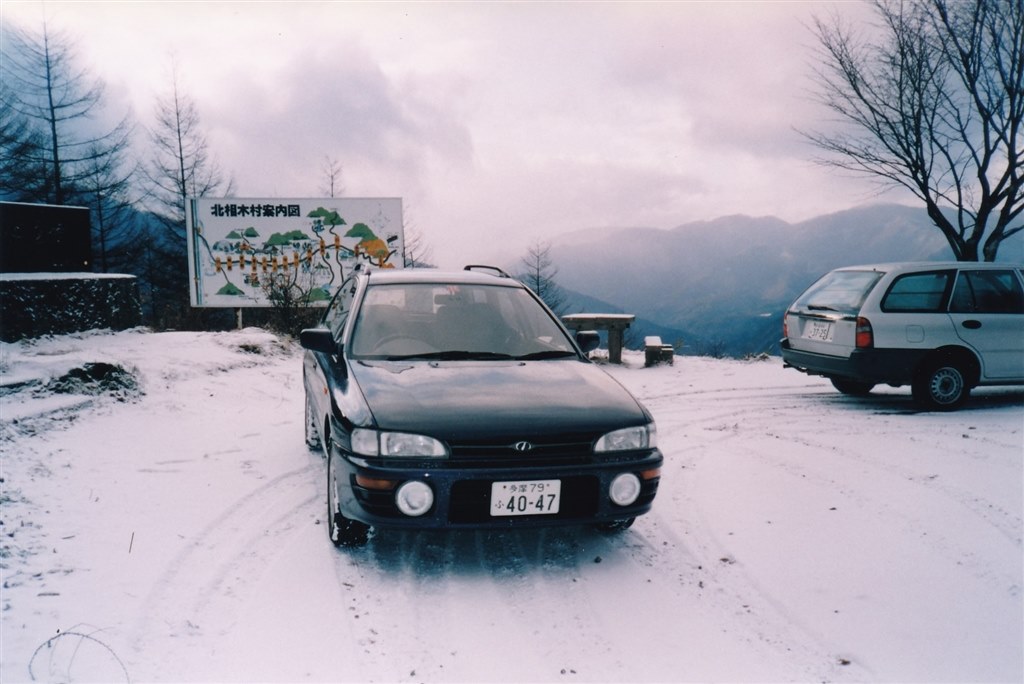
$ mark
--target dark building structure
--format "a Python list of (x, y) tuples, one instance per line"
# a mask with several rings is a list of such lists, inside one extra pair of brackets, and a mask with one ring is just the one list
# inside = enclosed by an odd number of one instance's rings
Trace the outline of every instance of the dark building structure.
[(64, 334), (94, 329), (120, 330), (141, 325), (141, 309), (137, 283), (134, 275), (92, 274), (92, 259), (90, 214), (87, 208), (0, 202), (0, 340), (7, 342), (53, 334)]
[(0, 202), (0, 273), (81, 272), (92, 272), (92, 259), (89, 208), (8, 202)]

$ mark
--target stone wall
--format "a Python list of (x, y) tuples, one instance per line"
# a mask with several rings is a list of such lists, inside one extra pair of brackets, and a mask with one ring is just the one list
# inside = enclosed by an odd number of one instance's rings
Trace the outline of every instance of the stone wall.
[(142, 317), (137, 282), (135, 276), (82, 273), (35, 273), (31, 274), (9, 273), (0, 275), (0, 340), (7, 342), (50, 334), (63, 334), (94, 329), (106, 329), (121, 330), (141, 325)]

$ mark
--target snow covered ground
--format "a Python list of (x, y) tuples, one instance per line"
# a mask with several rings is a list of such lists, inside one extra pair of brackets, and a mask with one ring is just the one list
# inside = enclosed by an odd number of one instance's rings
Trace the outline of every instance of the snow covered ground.
[(654, 511), (618, 537), (575, 528), (515, 533), (382, 533), (362, 550), (336, 551), (324, 530), (324, 464), (303, 445), (300, 351), (261, 330), (226, 333), (89, 333), (0, 346), (2, 483), (2, 589), (0, 681), (111, 681), (605, 682), (614, 681), (1019, 681), (1024, 679), (1022, 524), (1024, 397), (1019, 388), (978, 390), (965, 410), (949, 414), (915, 412), (906, 390), (885, 390), (863, 401), (843, 397), (826, 382), (782, 368), (781, 360), (737, 361), (679, 357), (673, 366), (643, 368), (642, 356), (627, 353), (623, 367), (605, 367), (644, 401), (657, 418), (666, 463)]

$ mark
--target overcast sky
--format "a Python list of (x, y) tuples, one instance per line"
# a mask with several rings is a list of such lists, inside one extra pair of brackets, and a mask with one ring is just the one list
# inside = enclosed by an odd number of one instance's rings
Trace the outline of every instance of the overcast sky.
[(211, 149), (241, 197), (314, 197), (326, 194), (325, 158), (342, 164), (344, 196), (402, 198), (407, 221), (433, 249), (433, 260), (443, 267), (506, 256), (512, 266), (529, 243), (585, 228), (641, 226), (663, 228), (732, 214), (773, 215), (792, 222), (876, 200), (871, 187), (811, 163), (814, 151), (793, 129), (822, 127), (824, 113), (811, 101), (813, 46), (810, 19), (834, 12), (864, 20), (864, 5), (854, 2), (518, 2), (514, 3), (170, 2), (2, 2), (3, 20), (27, 28), (48, 25), (75, 38), (82, 65), (105, 81), (110, 104), (132, 110), (138, 123), (149, 126), (155, 100), (170, 88), (172, 56), (177, 61), (180, 86), (196, 102)]

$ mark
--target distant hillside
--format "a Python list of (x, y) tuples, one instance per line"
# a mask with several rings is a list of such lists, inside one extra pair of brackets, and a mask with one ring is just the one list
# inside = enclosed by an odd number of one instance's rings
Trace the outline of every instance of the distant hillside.
[[(792, 225), (775, 217), (728, 216), (711, 221), (689, 223), (673, 229), (629, 228), (577, 232), (554, 240), (550, 253), (558, 269), (557, 282), (567, 290), (588, 295), (574, 303), (605, 304), (638, 316), (636, 344), (657, 327), (667, 331), (665, 342), (675, 342), (674, 333), (684, 338), (683, 353), (738, 356), (766, 351), (777, 353), (783, 312), (793, 299), (823, 273), (840, 266), (892, 261), (953, 259), (947, 243), (922, 210), (900, 205), (877, 205), (830, 214)], [(1019, 260), (1022, 239), (1003, 247), (1009, 258)]]

